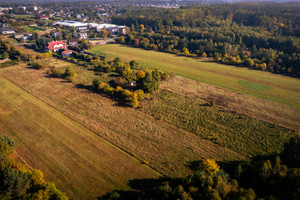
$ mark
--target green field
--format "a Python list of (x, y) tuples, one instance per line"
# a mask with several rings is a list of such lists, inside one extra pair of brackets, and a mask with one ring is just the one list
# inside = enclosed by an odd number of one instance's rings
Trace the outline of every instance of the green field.
[(101, 54), (105, 54), (111, 57), (119, 56), (121, 58), (128, 61), (131, 60), (135, 60), (142, 64), (144, 67), (153, 68), (158, 68), (170, 72), (174, 72), (178, 75), (199, 81), (230, 89), (244, 93), (249, 94), (289, 105), (300, 107), (300, 80), (295, 78), (273, 74), (266, 72), (215, 63), (207, 60), (190, 58), (171, 54), (129, 47), (117, 44), (109, 44), (107, 45), (94, 47), (91, 51), (92, 53)]
[(34, 18), (34, 16), (32, 15), (14, 15), (14, 18), (19, 19), (27, 19)]
[(31, 167), (42, 170), (47, 180), (55, 182), (59, 189), (66, 193), (72, 199), (94, 199), (99, 196), (116, 189), (129, 189), (128, 181), (133, 179), (152, 178), (156, 178), (160, 175), (140, 162), (109, 143), (53, 108), (7, 80), (0, 77), (0, 127), (1, 133), (9, 136), (14, 139), (17, 145), (16, 151)]
[(20, 28), (27, 32), (33, 32), (31, 33), (36, 32), (43, 31), (47, 30), (47, 27), (41, 27), (35, 26), (37, 27), (31, 27), (28, 26)]

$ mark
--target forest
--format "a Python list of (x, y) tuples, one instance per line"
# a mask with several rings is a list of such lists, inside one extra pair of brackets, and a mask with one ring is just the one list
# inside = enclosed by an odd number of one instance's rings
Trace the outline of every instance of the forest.
[(300, 48), (299, 44), (300, 28), (300, 9), (299, 4), (258, 4), (245, 3), (241, 4), (220, 4), (208, 6), (202, 6), (184, 7), (180, 9), (132, 8), (125, 9), (123, 15), (116, 15), (112, 17), (112, 22), (118, 24), (125, 24), (131, 28), (131, 32), (123, 38), (121, 37), (118, 42), (131, 45), (142, 48), (155, 50), (187, 56), (198, 57), (210, 57), (217, 61), (222, 63), (241, 66), (299, 77), (300, 75)]

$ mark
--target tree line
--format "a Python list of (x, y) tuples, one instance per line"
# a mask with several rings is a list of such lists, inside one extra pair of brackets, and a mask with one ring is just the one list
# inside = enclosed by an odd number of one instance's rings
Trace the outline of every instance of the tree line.
[[(119, 24), (125, 24), (131, 28), (131, 32), (125, 37), (121, 37), (117, 42), (132, 45), (136, 47), (161, 51), (187, 56), (202, 57), (210, 57), (219, 62), (242, 66), (300, 77), (300, 54), (299, 21), (300, 17), (299, 13), (300, 9), (299, 4), (294, 7), (284, 4), (283, 8), (278, 5), (277, 7), (267, 4), (263, 6), (245, 8), (245, 4), (233, 4), (232, 6), (226, 5), (224, 9), (222, 6), (200, 6), (195, 8), (173, 9), (166, 10), (162, 9), (145, 8), (135, 9), (128, 9), (121, 15), (113, 16), (113, 22)], [(250, 23), (250, 21), (256, 21), (257, 16), (264, 18), (269, 18), (263, 23)], [(243, 24), (244, 20), (240, 21), (233, 16), (239, 16), (243, 13), (242, 19), (248, 19), (249, 23)], [(263, 13), (266, 8), (269, 12)], [(255, 17), (252, 13), (256, 13)]]

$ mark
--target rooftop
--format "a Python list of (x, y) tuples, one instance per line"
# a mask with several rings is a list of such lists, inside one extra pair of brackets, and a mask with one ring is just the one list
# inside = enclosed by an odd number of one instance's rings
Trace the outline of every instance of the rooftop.
[(55, 25), (70, 26), (79, 27), (86, 26), (87, 28), (88, 24), (89, 23), (85, 23), (76, 21), (64, 20), (65, 21), (60, 21), (55, 23)]

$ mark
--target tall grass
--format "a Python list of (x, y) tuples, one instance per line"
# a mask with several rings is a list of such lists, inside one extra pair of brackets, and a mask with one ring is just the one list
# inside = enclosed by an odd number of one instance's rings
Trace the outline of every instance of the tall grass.
[(149, 102), (144, 104), (142, 108), (143, 111), (159, 119), (196, 134), (201, 137), (212, 141), (226, 147), (239, 153), (245, 154), (251, 156), (264, 155), (281, 152), (283, 145), (294, 133), (293, 131), (263, 121), (227, 111), (208, 104), (203, 104), (187, 97), (164, 90), (159, 93)]

